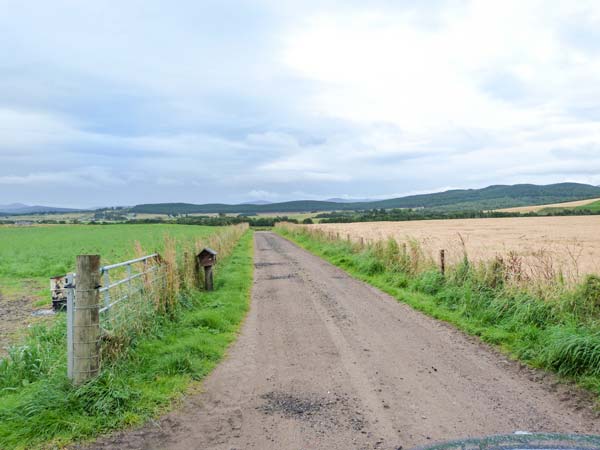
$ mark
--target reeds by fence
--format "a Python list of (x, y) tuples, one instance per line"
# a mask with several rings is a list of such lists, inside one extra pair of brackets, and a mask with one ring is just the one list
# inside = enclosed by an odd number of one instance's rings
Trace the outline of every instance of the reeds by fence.
[[(135, 295), (131, 295), (112, 309), (101, 321), (103, 331), (101, 337), (101, 357), (103, 361), (110, 361), (125, 352), (130, 342), (153, 327), (157, 321), (164, 320), (173, 315), (179, 306), (180, 302), (185, 300), (189, 291), (202, 288), (203, 282), (203, 272), (196, 267), (196, 254), (202, 249), (207, 246), (217, 251), (220, 258), (226, 258), (231, 252), (242, 235), (249, 228), (247, 223), (222, 228), (204, 240), (181, 242), (169, 235), (164, 235), (164, 246), (159, 258), (153, 261), (155, 271), (136, 280)], [(135, 253), (138, 258), (149, 253), (136, 241)], [(131, 287), (126, 284), (119, 286), (120, 292), (113, 294), (117, 297), (125, 296)], [(141, 272), (151, 268), (147, 265), (139, 268)], [(216, 269), (218, 278), (218, 263)]]

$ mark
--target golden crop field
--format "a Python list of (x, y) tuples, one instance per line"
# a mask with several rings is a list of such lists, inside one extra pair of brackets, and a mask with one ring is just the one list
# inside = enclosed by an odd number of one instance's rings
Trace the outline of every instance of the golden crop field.
[(521, 257), (527, 269), (532, 276), (548, 276), (562, 271), (568, 279), (575, 280), (588, 273), (600, 273), (600, 216), (564, 216), (560, 217), (535, 217), (484, 219), (438, 220), (395, 222), (379, 222), (336, 224), (318, 224), (310, 226), (339, 234), (340, 238), (358, 241), (361, 237), (369, 242), (393, 237), (400, 242), (406, 242), (413, 239), (419, 242), (426, 255), (437, 261), (440, 249), (445, 249), (449, 264), (459, 261), (463, 255), (463, 242), (470, 260), (476, 261), (489, 260), (497, 256), (506, 257), (512, 252)]

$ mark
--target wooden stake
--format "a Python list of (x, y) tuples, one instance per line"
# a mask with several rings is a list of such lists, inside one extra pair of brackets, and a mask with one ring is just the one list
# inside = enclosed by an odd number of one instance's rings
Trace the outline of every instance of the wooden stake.
[(204, 267), (205, 275), (205, 290), (207, 291), (211, 291), (214, 289), (213, 284), (213, 266), (206, 266)]
[(443, 249), (441, 250), (440, 251), (440, 266), (441, 274), (444, 275), (445, 275), (445, 250)]
[(99, 293), (98, 288), (100, 284), (100, 255), (78, 255), (77, 260), (77, 270), (75, 304), (73, 323), (73, 383), (79, 385), (98, 374), (99, 370), (99, 341), (100, 337), (99, 314)]
[(199, 258), (197, 255), (194, 259), (194, 275), (195, 283), (197, 288), (200, 289), (201, 287), (200, 267), (201, 267)]

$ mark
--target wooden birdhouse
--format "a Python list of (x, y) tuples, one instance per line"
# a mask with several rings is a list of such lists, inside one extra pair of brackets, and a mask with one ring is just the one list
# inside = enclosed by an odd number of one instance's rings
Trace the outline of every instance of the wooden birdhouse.
[(207, 247), (202, 250), (197, 256), (199, 264), (202, 267), (212, 266), (216, 264), (217, 260), (217, 252)]
[(215, 265), (217, 261), (217, 252), (209, 248), (205, 248), (196, 256), (197, 264), (197, 268), (202, 267), (204, 268), (204, 280), (205, 288), (208, 292), (213, 290), (213, 265)]

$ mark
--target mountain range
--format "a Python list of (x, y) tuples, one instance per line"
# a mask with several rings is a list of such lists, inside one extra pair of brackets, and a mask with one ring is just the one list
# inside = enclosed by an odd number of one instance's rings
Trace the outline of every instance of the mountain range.
[(234, 205), (213, 203), (209, 204), (173, 203), (143, 204), (131, 208), (131, 212), (142, 213), (180, 214), (197, 213), (282, 213), (343, 210), (357, 210), (403, 208), (432, 208), (438, 210), (488, 210), (512, 207), (556, 203), (600, 197), (600, 187), (577, 183), (559, 183), (548, 185), (518, 184), (514, 185), (495, 185), (480, 189), (461, 189), (429, 194), (414, 195), (384, 200), (351, 202), (304, 200), (261, 204), (240, 204)]
[(14, 203), (7, 205), (0, 205), (0, 213), (14, 215), (38, 214), (39, 213), (63, 213), (80, 211), (80, 210), (68, 208), (52, 207), (36, 205), (28, 205), (20, 203)]
[[(301, 200), (273, 203), (268, 201), (260, 200), (239, 204), (218, 204), (165, 203), (143, 204), (124, 209), (137, 213), (170, 214), (183, 214), (198, 213), (202, 214), (221, 213), (238, 213), (252, 214), (263, 213), (282, 214), (321, 211), (360, 210), (403, 208), (428, 208), (436, 210), (488, 210), (524, 206), (548, 204), (596, 198), (600, 198), (600, 186), (576, 183), (559, 183), (548, 185), (518, 184), (514, 185), (494, 185), (479, 189), (459, 189), (436, 193), (407, 196), (383, 200), (351, 200), (340, 198), (334, 198), (322, 201), (314, 200)], [(83, 211), (77, 209), (13, 203), (8, 205), (0, 205), (0, 215), (20, 215), (46, 213), (65, 213)]]

